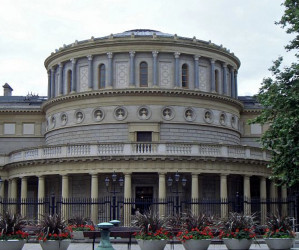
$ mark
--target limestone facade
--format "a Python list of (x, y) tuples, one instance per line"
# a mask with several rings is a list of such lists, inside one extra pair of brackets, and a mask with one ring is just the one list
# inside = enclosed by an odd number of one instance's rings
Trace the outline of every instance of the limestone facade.
[(43, 198), (48, 197), (53, 193), (58, 197), (102, 197), (106, 195), (105, 178), (115, 172), (124, 178), (123, 197), (128, 198), (135, 198), (140, 190), (147, 187), (152, 198), (164, 198), (171, 194), (166, 186), (167, 178), (178, 171), (187, 181), (186, 188), (181, 187), (182, 197), (193, 198), (226, 198), (239, 193), (248, 197), (277, 196), (277, 192), (270, 192), (269, 170), (266, 165), (271, 156), (270, 152), (262, 150), (256, 140), (267, 127), (247, 126), (247, 121), (260, 113), (260, 108), (251, 97), (238, 97), (238, 87), (237, 74), (240, 63), (239, 59), (225, 47), (193, 38), (186, 38), (150, 30), (133, 30), (122, 33), (73, 43), (60, 48), (46, 59), (45, 66), (48, 72), (48, 98), (29, 96), (23, 99), (7, 95), (0, 97), (0, 174), (5, 184), (1, 190), (1, 197)]

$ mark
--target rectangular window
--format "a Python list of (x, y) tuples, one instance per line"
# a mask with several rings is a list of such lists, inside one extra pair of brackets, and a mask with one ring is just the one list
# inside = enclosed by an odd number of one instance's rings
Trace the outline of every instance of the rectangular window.
[(33, 135), (34, 133), (34, 123), (24, 123), (23, 126), (23, 134), (26, 135)]
[(137, 142), (152, 142), (152, 132), (137, 132)]
[(15, 129), (16, 126), (15, 123), (4, 123), (4, 134), (7, 135), (11, 135), (15, 134), (16, 130)]

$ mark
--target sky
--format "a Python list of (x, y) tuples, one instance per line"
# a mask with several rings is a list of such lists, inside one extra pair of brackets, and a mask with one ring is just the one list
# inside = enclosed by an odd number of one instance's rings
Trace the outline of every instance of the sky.
[[(268, 70), (274, 60), (281, 56), (285, 57), (285, 66), (295, 60), (293, 55), (285, 51), (284, 47), (292, 38), (280, 26), (273, 24), (283, 15), (284, 9), (281, 0), (50, 0), (0, 0), (0, 83), (2, 87), (6, 82), (14, 89), (13, 96), (25, 95), (29, 93), (47, 96), (47, 74), (44, 64), (45, 59), (53, 52), (64, 44), (70, 44), (76, 41), (88, 39), (92, 36), (100, 37), (133, 29), (151, 29), (180, 36), (189, 37), (212, 42), (230, 49), (241, 60), (241, 66), (238, 73), (238, 87), (239, 95), (253, 95), (257, 93), (263, 78), (272, 75)], [(0, 90), (2, 96), (4, 90)]]

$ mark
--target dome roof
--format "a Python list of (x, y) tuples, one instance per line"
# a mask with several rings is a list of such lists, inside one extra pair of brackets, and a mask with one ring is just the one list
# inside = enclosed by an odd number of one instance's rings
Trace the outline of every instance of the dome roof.
[(171, 34), (165, 33), (155, 30), (147, 29), (135, 29), (131, 30), (125, 31), (121, 33), (113, 34), (114, 37), (130, 37), (133, 33), (136, 36), (144, 37), (147, 36), (153, 36), (155, 34), (160, 37), (172, 37), (175, 35)]

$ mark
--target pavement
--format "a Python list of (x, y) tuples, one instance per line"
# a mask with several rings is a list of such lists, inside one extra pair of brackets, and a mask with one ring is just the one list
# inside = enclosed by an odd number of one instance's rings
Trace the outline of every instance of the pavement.
[[(92, 247), (92, 243), (71, 243), (68, 249), (69, 250), (93, 250)], [(42, 250), (41, 246), (37, 243), (26, 243), (23, 248), (22, 250)], [(184, 250), (184, 248), (182, 244), (175, 244), (173, 249), (171, 245), (167, 244), (164, 250)], [(256, 244), (252, 244), (250, 250), (258, 250), (269, 249), (266, 244), (259, 244), (261, 245)], [(225, 245), (221, 244), (211, 244), (208, 249), (209, 250), (216, 250), (227, 249)], [(116, 250), (127, 250), (128, 248), (127, 244), (112, 244), (115, 249)], [(132, 244), (131, 249), (132, 250), (140, 250), (139, 246), (136, 244)], [(95, 250), (98, 245), (98, 243), (95, 244)], [(295, 249), (299, 249), (299, 248), (293, 248)]]

